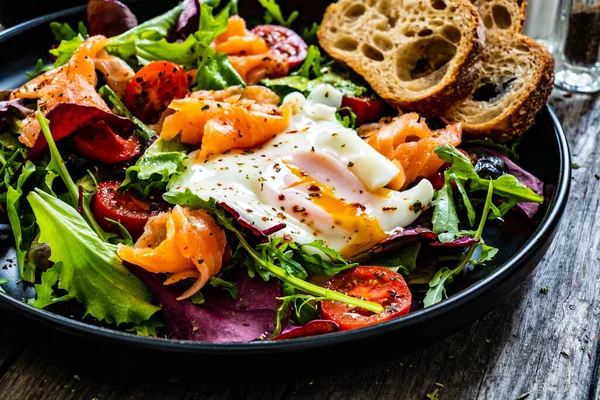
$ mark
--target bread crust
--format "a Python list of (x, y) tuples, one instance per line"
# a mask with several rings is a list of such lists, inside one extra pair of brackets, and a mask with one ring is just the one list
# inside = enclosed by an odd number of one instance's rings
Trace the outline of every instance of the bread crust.
[(386, 79), (392, 78), (374, 74), (372, 68), (360, 61), (360, 57), (351, 57), (338, 50), (332, 43), (335, 38), (327, 31), (335, 24), (342, 11), (340, 3), (333, 3), (326, 10), (318, 34), (319, 41), (322, 47), (334, 58), (345, 63), (364, 78), (379, 95), (391, 105), (406, 111), (416, 111), (427, 116), (437, 116), (443, 113), (458, 102), (466, 99), (473, 90), (477, 79), (480, 59), (485, 43), (484, 28), (476, 9), (468, 0), (446, 0), (446, 2), (456, 7), (461, 7), (468, 12), (470, 23), (470, 32), (460, 32), (469, 39), (464, 49), (445, 65), (451, 66), (452, 70), (450, 74), (446, 73), (434, 90), (426, 94), (402, 98), (388, 89)]

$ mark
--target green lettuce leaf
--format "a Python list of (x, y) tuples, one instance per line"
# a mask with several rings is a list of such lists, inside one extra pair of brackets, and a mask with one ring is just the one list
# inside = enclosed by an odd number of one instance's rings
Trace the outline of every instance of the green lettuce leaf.
[(110, 38), (107, 49), (111, 54), (119, 56), (125, 60), (129, 60), (136, 55), (136, 44), (140, 41), (144, 40), (157, 41), (167, 37), (175, 26), (180, 15), (184, 8), (183, 2), (179, 5), (161, 15), (147, 21), (117, 36)]
[(49, 52), (57, 58), (54, 65), (55, 68), (63, 65), (67, 63), (74, 53), (81, 45), (85, 39), (82, 35), (78, 35), (73, 38), (69, 40), (65, 40), (61, 41), (58, 47), (50, 50)]
[(288, 94), (295, 91), (301, 92), (306, 96), (310, 94), (315, 87), (320, 84), (328, 84), (341, 91), (343, 95), (359, 97), (363, 95), (367, 92), (367, 88), (356, 84), (349, 80), (344, 79), (340, 75), (330, 72), (312, 80), (304, 76), (296, 75), (273, 79), (264, 79), (261, 83), (268, 87), (276, 93), (282, 98)]
[(416, 243), (416, 244), (403, 247), (396, 251), (395, 253), (378, 257), (375, 261), (375, 265), (379, 265), (387, 267), (406, 276), (407, 276), (414, 272), (417, 267), (417, 258), (421, 248), (421, 243)]
[(126, 268), (116, 254), (116, 246), (104, 242), (95, 234), (77, 211), (66, 203), (36, 188), (26, 197), (33, 210), (40, 230), (40, 241), (48, 244), (52, 250), (50, 260), (56, 264), (47, 274), (43, 296), (37, 306), (42, 306), (58, 300), (49, 295), (47, 289), (53, 281), (58, 283), (58, 288), (67, 292), (67, 298), (76, 298), (85, 308), (86, 314), (106, 323), (119, 325), (125, 323), (139, 324), (147, 320), (160, 309), (151, 303), (151, 295), (145, 285)]
[(164, 189), (173, 175), (183, 172), (184, 168), (184, 162), (187, 157), (187, 148), (178, 141), (180, 140), (165, 141), (160, 138), (155, 141), (135, 164), (126, 170), (126, 176), (119, 190), (126, 190), (132, 188), (140, 193), (147, 198), (154, 189)]

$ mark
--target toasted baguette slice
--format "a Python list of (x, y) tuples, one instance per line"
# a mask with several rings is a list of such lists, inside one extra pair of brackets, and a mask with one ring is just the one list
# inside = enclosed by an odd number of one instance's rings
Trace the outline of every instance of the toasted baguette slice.
[(486, 47), (483, 52), (481, 72), (474, 91), (467, 100), (449, 111), (442, 118), (447, 122), (463, 122), (463, 133), (469, 136), (481, 137), (488, 136), (503, 141), (524, 133), (534, 124), (537, 112), (547, 103), (552, 91), (554, 79), (554, 59), (544, 47), (533, 40), (519, 33), (521, 28), (524, 14), (523, 7), (515, 0), (474, 0), (473, 3), (478, 7), (486, 28)]
[(341, 0), (327, 7), (318, 35), (321, 46), (334, 58), (347, 64), (364, 78), (379, 95), (391, 104), (404, 110), (417, 111), (428, 116), (436, 116), (446, 111), (449, 107), (466, 98), (472, 91), (478, 75), (479, 60), (484, 44), (484, 32), (475, 7), (467, 0)]

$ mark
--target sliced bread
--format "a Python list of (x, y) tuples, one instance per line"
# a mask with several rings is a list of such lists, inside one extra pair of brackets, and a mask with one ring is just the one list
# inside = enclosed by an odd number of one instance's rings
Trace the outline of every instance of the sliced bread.
[(404, 110), (417, 111), (428, 116), (436, 116), (445, 112), (452, 106), (469, 96), (479, 75), (479, 60), (484, 44), (483, 25), (480, 21), (475, 7), (467, 0), (341, 0), (328, 7), (318, 33), (319, 43), (332, 57), (347, 64), (364, 78), (380, 96), (391, 104)]
[(534, 123), (537, 112), (547, 103), (552, 91), (554, 79), (554, 60), (550, 53), (541, 45), (520, 33), (524, 18), (524, 3), (517, 0), (473, 0), (473, 4), (477, 7), (486, 27), (486, 46), (483, 53), (480, 73), (474, 90), (468, 99), (441, 116), (447, 123), (462, 122), (464, 134), (477, 137), (491, 137), (501, 141), (510, 139), (525, 132)]

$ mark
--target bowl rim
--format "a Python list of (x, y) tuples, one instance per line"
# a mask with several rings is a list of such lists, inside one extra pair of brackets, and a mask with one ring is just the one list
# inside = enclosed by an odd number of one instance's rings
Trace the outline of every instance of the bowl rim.
[[(541, 118), (545, 118), (552, 127), (558, 144), (559, 156), (559, 178), (546, 214), (527, 242), (508, 260), (488, 275), (451, 297), (429, 308), (416, 311), (400, 318), (356, 330), (344, 331), (323, 335), (279, 341), (232, 342), (216, 343), (146, 337), (94, 325), (30, 306), (26, 303), (0, 291), (0, 307), (44, 323), (56, 329), (81, 336), (90, 335), (94, 337), (137, 347), (177, 353), (249, 354), (278, 353), (292, 351), (313, 350), (333, 345), (349, 344), (361, 341), (369, 337), (391, 334), (399, 330), (404, 330), (439, 317), (473, 301), (507, 280), (550, 239), (563, 214), (569, 195), (572, 170), (571, 165), (571, 157), (568, 142), (558, 118), (550, 106), (546, 105), (540, 112)], [(0, 43), (8, 40), (30, 29), (57, 19), (64, 18), (85, 11), (86, 6), (78, 6), (42, 16), (19, 24), (0, 33)]]

